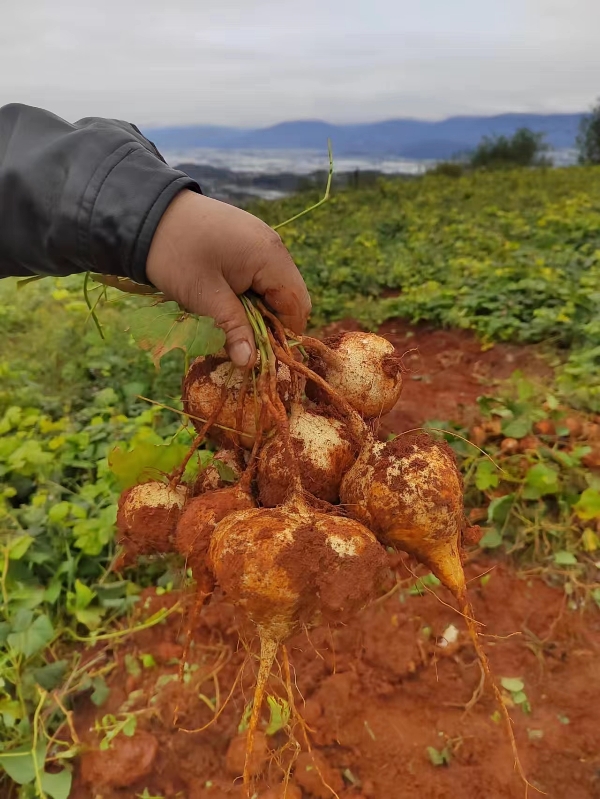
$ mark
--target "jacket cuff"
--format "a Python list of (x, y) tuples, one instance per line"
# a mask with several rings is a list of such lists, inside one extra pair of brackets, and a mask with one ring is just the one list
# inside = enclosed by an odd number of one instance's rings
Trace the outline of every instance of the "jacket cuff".
[(106, 274), (122, 274), (139, 283), (147, 283), (146, 262), (152, 239), (160, 221), (169, 204), (181, 190), (187, 189), (201, 193), (199, 185), (184, 173), (169, 167), (139, 143), (128, 142), (117, 149), (99, 166), (86, 189), (80, 211), (79, 248), (85, 259), (92, 263), (96, 271)]

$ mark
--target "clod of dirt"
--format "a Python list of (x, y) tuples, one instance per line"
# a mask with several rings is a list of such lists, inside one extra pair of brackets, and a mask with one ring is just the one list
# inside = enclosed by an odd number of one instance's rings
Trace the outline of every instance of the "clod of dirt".
[(519, 440), (511, 437), (507, 437), (502, 440), (500, 446), (501, 451), (505, 454), (510, 455), (518, 453), (520, 450), (520, 445)]
[[(251, 448), (255, 438), (261, 403), (260, 398), (255, 395), (253, 378), (250, 372), (233, 367), (224, 351), (213, 356), (199, 357), (193, 362), (184, 379), (182, 390), (183, 407), (197, 430), (201, 430), (205, 421), (211, 417), (223, 399), (223, 392), (226, 392), (223, 404), (210, 431), (211, 437), (220, 442), (237, 444), (237, 438), (243, 447)], [(291, 389), (291, 376), (287, 366), (279, 364), (277, 377), (279, 393), (284, 402), (288, 402)], [(236, 435), (235, 430), (240, 431), (241, 435)]]
[[(310, 362), (311, 368), (324, 379), (349, 402), (352, 407), (365, 418), (374, 418), (388, 413), (399, 399), (402, 389), (402, 367), (401, 358), (388, 340), (371, 333), (349, 332), (326, 339), (324, 343), (329, 347), (333, 354), (331, 358), (326, 358), (321, 355), (313, 355)], [(321, 398), (321, 390), (309, 385), (306, 392), (312, 397)]]
[(81, 775), (84, 782), (91, 785), (96, 789), (112, 787), (117, 788), (124, 788), (132, 785), (142, 778), (147, 776), (152, 772), (159, 745), (156, 737), (147, 731), (137, 730), (132, 737), (120, 736), (117, 742), (111, 747), (104, 751), (95, 749), (86, 752), (82, 755), (80, 763)]
[[(237, 778), (243, 773), (246, 760), (246, 748), (247, 738), (245, 734), (238, 736), (231, 741), (226, 755), (225, 766), (227, 772), (233, 777)], [(248, 761), (251, 776), (255, 777), (262, 773), (266, 766), (270, 755), (270, 749), (267, 736), (260, 731), (256, 731), (254, 737), (252, 751)]]
[[(353, 463), (357, 448), (344, 422), (315, 409), (295, 405), (292, 409), (289, 422), (290, 440), (299, 470), (303, 488), (315, 497), (330, 503), (336, 503), (339, 499), (339, 487), (343, 476)], [(286, 446), (280, 437), (274, 437), (264, 446), (260, 455), (257, 476), (260, 500), (264, 506), (271, 507), (283, 504), (290, 489), (290, 470)]]
[(481, 425), (477, 425), (472, 427), (469, 433), (469, 438), (472, 443), (479, 447), (483, 447), (487, 440), (488, 435), (485, 429)]
[(138, 555), (148, 555), (165, 553), (171, 551), (173, 535), (187, 496), (187, 487), (179, 485), (176, 489), (157, 481), (153, 481), (134, 486), (123, 492), (119, 500), (117, 519), (118, 542), (125, 548), (125, 563), (133, 562)]
[(534, 430), (538, 435), (553, 436), (556, 434), (556, 429), (555, 424), (552, 420), (548, 419), (544, 419), (539, 421), (534, 424)]
[(344, 785), (341, 775), (329, 765), (326, 759), (317, 751), (300, 753), (296, 762), (294, 772), (294, 779), (307, 794), (318, 799), (332, 799), (332, 790), (338, 793), (343, 789)]
[(592, 469), (600, 469), (600, 444), (595, 444), (597, 445), (592, 446), (592, 451), (582, 457), (582, 462), (587, 468)]
[(582, 435), (584, 426), (582, 419), (575, 416), (571, 417), (568, 417), (561, 421), (561, 425), (565, 427), (569, 431), (568, 435), (574, 438), (578, 438)]

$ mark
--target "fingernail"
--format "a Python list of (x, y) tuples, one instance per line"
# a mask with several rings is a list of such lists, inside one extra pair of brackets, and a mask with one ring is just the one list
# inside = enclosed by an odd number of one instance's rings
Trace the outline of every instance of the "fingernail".
[(229, 350), (229, 355), (232, 362), (239, 367), (246, 367), (250, 362), (252, 355), (252, 349), (250, 345), (247, 341), (243, 340), (234, 343)]

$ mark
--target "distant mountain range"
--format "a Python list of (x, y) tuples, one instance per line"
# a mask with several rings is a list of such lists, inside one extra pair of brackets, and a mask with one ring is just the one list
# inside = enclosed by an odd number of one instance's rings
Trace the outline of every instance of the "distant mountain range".
[(329, 137), (336, 155), (396, 156), (411, 159), (444, 159), (473, 149), (484, 136), (497, 134), (510, 135), (522, 126), (545, 134), (547, 143), (554, 149), (573, 148), (582, 114), (524, 114), (516, 113), (493, 116), (459, 116), (432, 122), (413, 119), (398, 119), (372, 123), (345, 125), (336, 125), (321, 121), (291, 121), (264, 128), (244, 129), (219, 126), (166, 127), (144, 130), (144, 134), (154, 142), (160, 150), (167, 152), (207, 147), (213, 148), (258, 150), (271, 149), (323, 150)]

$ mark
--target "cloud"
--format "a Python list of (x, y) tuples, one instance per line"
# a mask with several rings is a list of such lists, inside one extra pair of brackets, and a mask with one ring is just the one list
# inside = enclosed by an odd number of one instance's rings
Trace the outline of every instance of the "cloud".
[(294, 118), (325, 118), (331, 121), (357, 121), (404, 116), (436, 118), (458, 113), (495, 113), (505, 111), (574, 111), (586, 108), (600, 91), (600, 49), (597, 44), (600, 16), (599, 0), (431, 0), (303, 0), (221, 0), (217, 3), (202, 0), (119, 0), (32, 0), (5, 4), (0, 32), (0, 104), (15, 101), (44, 106), (71, 120), (88, 115), (117, 116), (146, 126), (160, 124), (212, 124), (261, 125)]

